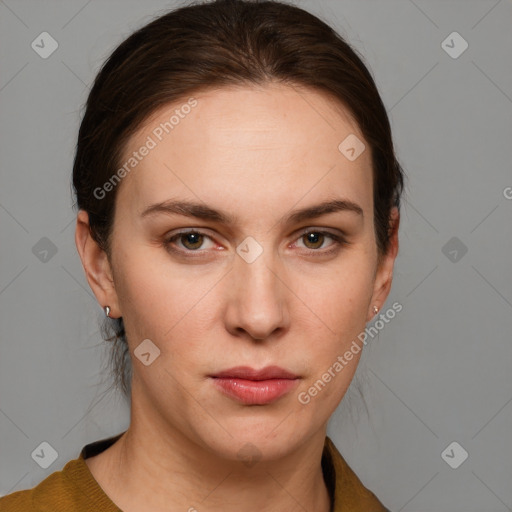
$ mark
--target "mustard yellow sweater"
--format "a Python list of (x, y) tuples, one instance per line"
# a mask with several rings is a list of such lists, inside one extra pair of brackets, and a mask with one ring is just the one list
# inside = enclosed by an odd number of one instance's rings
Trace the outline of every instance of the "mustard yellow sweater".
[[(99, 454), (113, 444), (124, 432), (115, 436), (88, 444), (82, 450), (78, 458), (68, 462), (61, 471), (54, 472), (32, 489), (17, 491), (0, 498), (0, 512), (122, 512), (108, 497), (93, 476), (85, 462), (86, 458)], [(361, 482), (345, 461), (328, 436), (326, 436), (322, 458), (322, 468), (333, 506), (332, 512), (390, 512), (379, 501)]]

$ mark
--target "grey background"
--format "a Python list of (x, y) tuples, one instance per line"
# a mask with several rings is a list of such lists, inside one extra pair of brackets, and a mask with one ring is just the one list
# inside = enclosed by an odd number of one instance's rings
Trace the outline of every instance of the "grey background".
[[(512, 199), (512, 133), (512, 2), (505, 0), (442, 1), (412, 0), (305, 0), (295, 2), (333, 24), (363, 56), (374, 76), (390, 116), (398, 156), (408, 176), (401, 218), (400, 247), (391, 294), (382, 311), (398, 300), (404, 308), (369, 344), (358, 372), (368, 410), (367, 414), (353, 386), (330, 422), (329, 434), (362, 481), (393, 511), (500, 512), (512, 509), (512, 270)], [(0, 495), (32, 487), (76, 456), (84, 445), (127, 429), (130, 409), (119, 394), (104, 394), (110, 376), (101, 372), (107, 352), (97, 327), (103, 313), (87, 284), (74, 242), (75, 214), (71, 207), (71, 168), (81, 109), (93, 79), (104, 59), (129, 33), (178, 3), (166, 1), (47, 1), (0, 0), (0, 343)], [(48, 31), (60, 46), (48, 59), (42, 59), (30, 46), (42, 31)], [(441, 458), (442, 451), (455, 440), (470, 454), (461, 466), (454, 470)], [(30, 455), (44, 440), (56, 449), (58, 457), (48, 469), (39, 468)], [(440, 44), (455, 30), (470, 44), (467, 50), (454, 60)], [(43, 236), (52, 241), (57, 252), (44, 257), (38, 252)], [(444, 246), (454, 236), (457, 255)]]

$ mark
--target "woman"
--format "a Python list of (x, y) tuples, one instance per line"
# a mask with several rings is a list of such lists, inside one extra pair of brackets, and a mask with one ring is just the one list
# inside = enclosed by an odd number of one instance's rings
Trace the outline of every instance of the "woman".
[[(163, 15), (134, 33), (113, 52), (95, 79), (79, 133), (73, 173), (78, 209), (75, 241), (90, 286), (108, 318), (115, 320), (117, 355), (129, 352), (132, 364), (130, 426), (125, 433), (85, 446), (80, 456), (30, 490), (19, 491), (0, 499), (1, 509), (9, 512), (34, 510), (159, 511), (386, 511), (381, 502), (354, 474), (326, 434), (327, 423), (346, 392), (361, 356), (361, 334), (388, 298), (398, 246), (399, 207), (404, 175), (395, 157), (388, 118), (371, 75), (354, 51), (329, 26), (304, 10), (280, 2), (217, 1), (183, 7)], [(118, 377), (127, 391), (123, 358), (119, 357)]]

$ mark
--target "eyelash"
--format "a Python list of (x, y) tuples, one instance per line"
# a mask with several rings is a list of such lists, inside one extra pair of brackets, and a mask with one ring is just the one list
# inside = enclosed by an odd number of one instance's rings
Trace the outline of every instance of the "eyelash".
[[(297, 239), (297, 240), (309, 234), (318, 234), (330, 238), (334, 240), (333, 247), (327, 250), (315, 249), (305, 249), (310, 255), (326, 256), (337, 252), (340, 248), (349, 244), (344, 237), (327, 231), (309, 229), (302, 232)], [(193, 229), (179, 232), (164, 240), (164, 246), (168, 252), (175, 253), (189, 257), (202, 257), (201, 253), (207, 250), (202, 250), (176, 249), (172, 247), (172, 242), (181, 237), (186, 235), (193, 234), (201, 235), (211, 239), (213, 238), (206, 233)], [(193, 253), (199, 253), (197, 256)]]

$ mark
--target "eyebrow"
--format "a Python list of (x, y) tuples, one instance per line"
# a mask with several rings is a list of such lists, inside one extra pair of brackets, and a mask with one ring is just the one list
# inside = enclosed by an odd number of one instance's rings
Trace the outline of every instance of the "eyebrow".
[[(228, 225), (235, 225), (237, 220), (233, 215), (211, 208), (205, 204), (188, 201), (170, 199), (165, 201), (153, 204), (148, 207), (141, 213), (141, 217), (152, 216), (158, 214), (176, 214), (189, 217), (212, 221)], [(363, 209), (353, 201), (345, 199), (335, 199), (320, 203), (316, 205), (294, 210), (282, 219), (280, 222), (295, 223), (319, 217), (328, 214), (338, 212), (352, 212), (364, 218)]]

